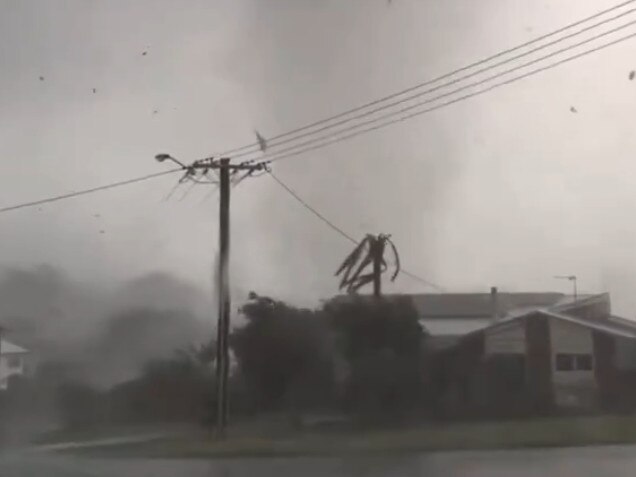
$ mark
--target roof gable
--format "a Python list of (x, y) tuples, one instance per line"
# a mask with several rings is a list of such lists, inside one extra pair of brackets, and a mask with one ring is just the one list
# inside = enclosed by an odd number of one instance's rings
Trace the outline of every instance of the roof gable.
[(3, 339), (0, 342), (0, 355), (11, 354), (28, 353), (29, 351), (22, 347)]
[(533, 316), (544, 316), (575, 324), (591, 329), (616, 336), (632, 339), (636, 339), (636, 323), (629, 323), (628, 320), (617, 321), (611, 320), (601, 320), (585, 318), (556, 312), (546, 309), (539, 309), (507, 319), (501, 320), (476, 332), (481, 332), (503, 328), (512, 322), (527, 319), (532, 319)]

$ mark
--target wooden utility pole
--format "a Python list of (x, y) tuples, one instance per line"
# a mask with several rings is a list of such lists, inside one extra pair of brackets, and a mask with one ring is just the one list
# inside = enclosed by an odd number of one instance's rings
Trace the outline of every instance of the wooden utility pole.
[(217, 437), (224, 437), (228, 423), (229, 403), (229, 346), (230, 312), (231, 308), (229, 272), (230, 237), (230, 187), (231, 173), (245, 171), (245, 176), (250, 176), (254, 171), (266, 170), (266, 163), (262, 162), (258, 163), (247, 162), (233, 165), (228, 157), (217, 160), (210, 158), (198, 160), (188, 166), (167, 154), (158, 154), (155, 158), (161, 162), (168, 160), (177, 163), (185, 172), (181, 182), (189, 179), (197, 183), (201, 181), (196, 177), (197, 171), (201, 171), (202, 176), (206, 177), (209, 170), (219, 169), (219, 177), (220, 200), (219, 209), (219, 252), (218, 275), (218, 309), (217, 332), (216, 367), (217, 389)]
[(219, 228), (218, 299), (219, 313), (217, 327), (217, 367), (216, 371), (218, 391), (217, 396), (217, 429), (220, 437), (224, 436), (228, 418), (228, 397), (229, 353), (229, 329), (231, 300), (229, 286), (229, 252), (230, 224), (229, 220), (230, 208), (230, 178), (229, 159), (220, 159), (219, 175), (220, 187), (219, 220)]
[[(378, 298), (381, 296), (381, 277), (383, 272), (386, 271), (387, 267), (384, 255), (387, 243), (390, 246), (395, 260), (395, 270), (391, 278), (391, 282), (395, 279), (400, 270), (400, 262), (396, 247), (390, 239), (390, 235), (384, 234), (375, 235), (367, 234), (365, 238), (357, 244), (353, 251), (346, 257), (336, 272), (336, 276), (342, 275), (339, 288), (344, 289), (351, 293), (356, 291), (367, 284), (372, 283), (374, 296)], [(361, 273), (370, 265), (372, 268), (371, 272), (365, 274)]]
[(375, 244), (371, 244), (371, 248), (376, 250), (373, 250), (373, 272), (372, 270), (373, 278), (373, 293), (376, 298), (381, 298), (381, 280), (382, 270), (383, 250), (384, 246), (380, 247), (379, 240), (377, 240)]

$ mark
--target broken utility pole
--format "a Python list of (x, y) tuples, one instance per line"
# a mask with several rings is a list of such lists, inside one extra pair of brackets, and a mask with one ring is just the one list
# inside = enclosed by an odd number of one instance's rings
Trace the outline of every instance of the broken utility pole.
[[(375, 235), (367, 234), (365, 238), (357, 244), (356, 248), (345, 258), (335, 275), (342, 275), (339, 289), (346, 289), (350, 293), (357, 292), (360, 288), (369, 283), (373, 283), (373, 293), (376, 298), (381, 297), (381, 276), (388, 268), (384, 255), (387, 242), (391, 248), (395, 261), (395, 271), (391, 277), (391, 281), (395, 280), (400, 270), (400, 265), (399, 256), (396, 247), (390, 239), (390, 235), (384, 234)], [(368, 265), (372, 265), (372, 272), (365, 274), (361, 274)]]
[[(231, 304), (229, 282), (230, 224), (230, 189), (231, 173), (246, 171), (239, 181), (257, 171), (267, 169), (266, 162), (231, 164), (229, 158), (223, 158), (216, 160), (212, 157), (196, 161), (188, 166), (167, 154), (158, 154), (155, 158), (160, 162), (167, 160), (177, 163), (185, 172), (180, 181), (192, 180), (196, 183), (214, 183), (203, 179), (207, 179), (209, 171), (218, 169), (220, 195), (219, 214), (219, 230), (218, 299), (217, 344), (216, 350), (217, 408), (216, 412), (217, 422), (217, 433), (220, 438), (225, 436), (228, 421), (229, 407), (228, 391), (229, 369), (229, 340)], [(200, 170), (200, 178), (196, 177)]]

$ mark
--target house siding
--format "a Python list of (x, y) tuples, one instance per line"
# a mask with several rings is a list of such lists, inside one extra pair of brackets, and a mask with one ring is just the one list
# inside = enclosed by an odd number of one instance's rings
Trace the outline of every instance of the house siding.
[[(595, 405), (597, 398), (598, 390), (594, 367), (594, 356), (593, 333), (590, 329), (577, 324), (566, 322), (562, 320), (551, 318), (549, 322), (551, 343), (551, 358), (552, 380), (555, 402), (558, 406), (567, 407), (578, 407), (589, 408)], [(556, 360), (558, 354), (572, 354), (592, 356), (592, 370), (573, 370), (563, 371), (557, 369)]]
[[(4, 390), (8, 389), (9, 378), (12, 376), (25, 374), (27, 353), (16, 353), (14, 354), (3, 354), (0, 358), (0, 390)], [(15, 361), (19, 362), (16, 365)]]
[(522, 321), (515, 320), (502, 327), (491, 330), (484, 331), (484, 352), (486, 355), (497, 354), (526, 354), (525, 328)]
[(595, 366), (595, 374), (599, 389), (599, 397), (600, 403), (603, 408), (610, 409), (615, 407), (618, 401), (620, 394), (620, 385), (615, 364), (616, 342), (614, 338), (602, 332), (595, 331), (592, 335)]
[(532, 315), (524, 320), (527, 356), (527, 379), (528, 391), (532, 406), (535, 412), (542, 413), (549, 412), (553, 406), (554, 400), (551, 376), (552, 363), (551, 356), (551, 351), (550, 328), (546, 317), (539, 315)]

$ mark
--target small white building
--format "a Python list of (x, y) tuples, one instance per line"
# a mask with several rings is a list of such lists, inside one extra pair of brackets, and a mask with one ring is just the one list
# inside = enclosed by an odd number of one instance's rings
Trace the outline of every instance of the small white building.
[(30, 354), (28, 350), (4, 339), (0, 339), (0, 391), (8, 390), (9, 381), (12, 376), (24, 376), (28, 371), (29, 366), (28, 359)]

